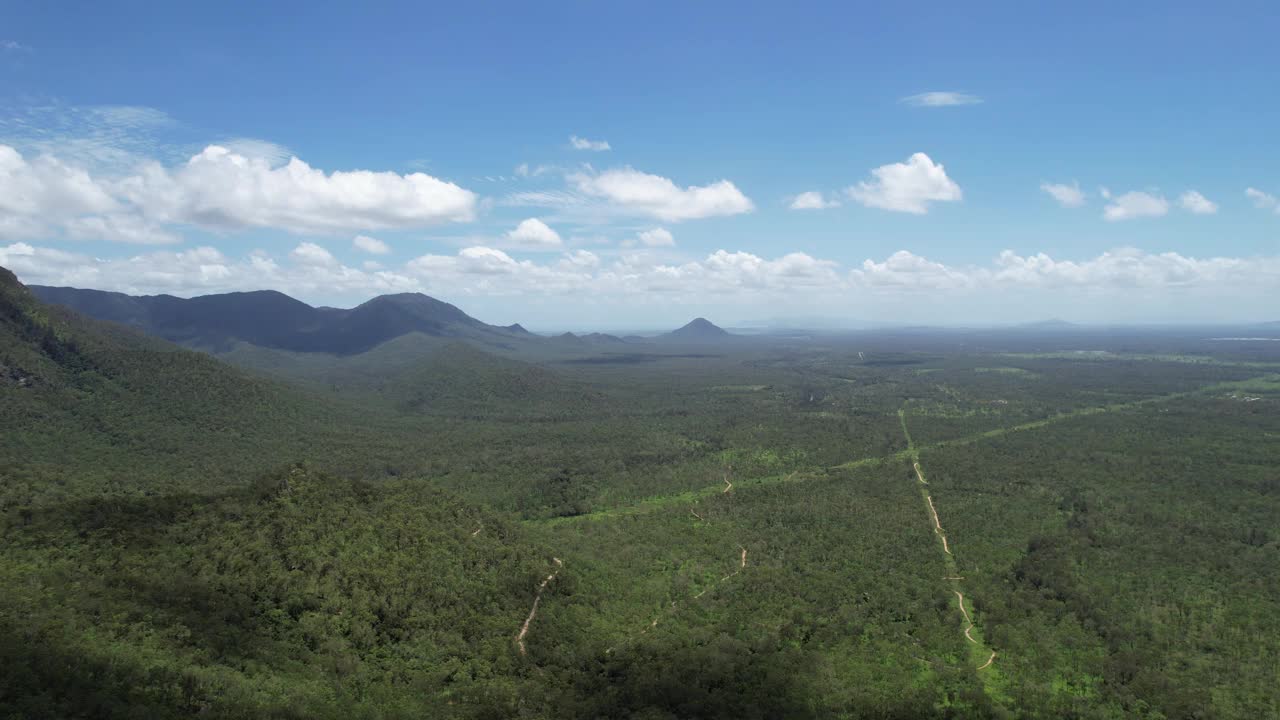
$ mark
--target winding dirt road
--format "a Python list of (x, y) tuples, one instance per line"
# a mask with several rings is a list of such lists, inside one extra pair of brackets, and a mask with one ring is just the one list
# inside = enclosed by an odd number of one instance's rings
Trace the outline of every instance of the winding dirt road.
[(964, 630), (965, 637), (973, 644), (979, 644), (978, 641), (971, 636), (970, 631), (974, 626), (971, 618), (965, 608), (963, 594), (958, 591), (954, 591), (957, 596), (960, 608), (965, 618), (967, 624)]
[(972, 621), (965, 607), (963, 594), (959, 591), (954, 591), (957, 596), (959, 604), (966, 621), (972, 624)]
[(996, 656), (996, 652), (992, 651), (990, 656), (986, 663), (976, 669), (981, 670), (985, 669), (990, 666), (993, 662)]
[[(951, 555), (947, 538), (943, 530), (935, 507), (931, 497), (926, 490), (925, 495), (935, 526), (935, 532), (940, 538), (942, 542), (944, 551), (949, 555)], [(917, 472), (919, 471), (917, 464)]]
[(556, 566), (556, 569), (544, 579), (538, 588), (530, 613), (524, 622), (516, 638), (520, 654), (525, 656), (527, 649), (524, 640), (528, 632), (530, 625), (536, 616), (540, 600), (548, 584), (554, 580), (564, 565), (559, 558), (553, 558)]

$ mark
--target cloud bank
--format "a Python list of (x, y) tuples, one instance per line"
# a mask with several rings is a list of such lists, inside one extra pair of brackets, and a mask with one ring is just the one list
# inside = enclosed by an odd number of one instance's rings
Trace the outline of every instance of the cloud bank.
[(28, 283), (85, 287), (144, 294), (167, 293), (186, 295), (268, 288), (301, 297), (343, 295), (363, 298), (376, 293), (417, 291), (455, 296), (550, 296), (574, 294), (597, 299), (644, 299), (660, 295), (703, 300), (712, 297), (753, 299), (760, 295), (811, 301), (823, 298), (853, 302), (866, 294), (919, 295), (934, 303), (947, 298), (990, 295), (1008, 291), (1052, 291), (1059, 296), (1104, 294), (1119, 297), (1186, 292), (1251, 293), (1270, 298), (1280, 289), (1280, 257), (1206, 258), (1121, 248), (1083, 260), (1060, 260), (1044, 254), (1022, 255), (1006, 250), (984, 265), (952, 266), (904, 250), (849, 266), (797, 252), (770, 258), (742, 251), (717, 250), (699, 259), (672, 263), (640, 250), (607, 259), (580, 248), (539, 261), (517, 259), (502, 250), (485, 246), (466, 247), (453, 254), (425, 254), (392, 269), (347, 267), (320, 243), (300, 242), (283, 259), (260, 251), (233, 258), (209, 246), (177, 251), (155, 251), (109, 260), (21, 242), (0, 246), (0, 262)]

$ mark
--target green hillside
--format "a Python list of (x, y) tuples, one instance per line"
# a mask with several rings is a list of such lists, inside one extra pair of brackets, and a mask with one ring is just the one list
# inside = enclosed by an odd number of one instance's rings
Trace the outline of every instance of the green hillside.
[(531, 591), (553, 560), (528, 542), (517, 525), (420, 484), (361, 485), (296, 468), (260, 479), (249, 488), (210, 497), (183, 495), (133, 500), (75, 502), (30, 514), (6, 526), (0, 573), (6, 591), (0, 603), (0, 703), (12, 717), (398, 717), (450, 717), (449, 705), (490, 707), (500, 715), (514, 705), (523, 682), (513, 650), (514, 637), (530, 607)]
[(205, 355), (184, 350), (115, 325), (88, 320), (60, 308), (39, 304), (6, 270), (0, 277), (0, 411), (8, 428), (0, 439), (4, 504), (26, 503), (52, 497), (71, 497), (84, 492), (135, 492), (146, 489), (215, 487), (233, 479), (237, 471), (261, 465), (246, 457), (288, 445), (295, 432), (315, 425), (299, 393), (229, 367)]

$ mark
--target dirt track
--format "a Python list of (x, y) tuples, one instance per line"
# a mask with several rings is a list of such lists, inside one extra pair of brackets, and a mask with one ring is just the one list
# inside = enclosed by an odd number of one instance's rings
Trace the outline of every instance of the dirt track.
[(741, 563), (739, 569), (723, 577), (720, 582), (723, 582), (739, 574), (746, 566), (747, 551), (745, 547), (740, 546), (741, 552)]
[[(726, 581), (741, 573), (746, 567), (747, 555), (747, 551), (744, 546), (740, 546), (741, 551), (739, 568), (723, 577), (715, 583), (705, 588), (692, 597), (697, 600), (702, 597), (709, 591)], [(665, 610), (652, 620), (648, 627), (641, 631), (641, 635), (657, 625), (663, 614), (673, 611), (677, 608), (678, 602), (673, 600), (671, 605)]]
[[(927, 491), (923, 491), (929, 507), (935, 527), (935, 532), (942, 541), (944, 552), (951, 555), (947, 538), (940, 524), (940, 520), (931, 496)], [(919, 472), (918, 464), (916, 465), (917, 472)]]
[(985, 669), (990, 666), (993, 662), (996, 655), (996, 651), (992, 651), (990, 656), (986, 663), (976, 669), (981, 670)]
[(964, 601), (963, 594), (958, 591), (954, 591), (958, 598), (959, 604), (966, 621), (972, 624), (972, 621), (964, 605)]
[[(934, 527), (935, 533), (941, 540), (944, 551), (948, 556), (952, 555), (947, 538), (941, 524), (938, 512), (928, 488), (928, 482), (924, 476), (918, 459), (913, 459), (912, 466), (919, 482), (921, 494), (926, 501)], [(964, 603), (964, 595), (958, 590), (954, 590), (965, 621), (963, 633), (967, 641), (972, 644), (982, 646), (980, 642), (972, 636), (971, 632), (975, 625)], [(908, 452), (918, 458), (907, 427), (905, 413), (900, 410), (899, 415), (908, 443)], [(946, 563), (951, 573), (941, 579), (949, 581), (961, 581), (965, 579), (957, 573), (954, 561), (949, 556)], [(993, 650), (987, 661), (976, 670), (983, 670), (991, 666), (996, 654)]]
[(516, 638), (520, 654), (525, 656), (527, 649), (524, 640), (528, 632), (531, 623), (536, 616), (541, 597), (548, 584), (554, 580), (564, 565), (559, 558), (553, 558), (556, 566), (556, 569), (544, 579), (538, 588), (530, 613), (524, 622), (519, 633)]

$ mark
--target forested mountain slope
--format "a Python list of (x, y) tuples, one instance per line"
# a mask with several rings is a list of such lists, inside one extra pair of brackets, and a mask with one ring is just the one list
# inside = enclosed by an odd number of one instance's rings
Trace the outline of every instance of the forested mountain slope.
[[(242, 484), (255, 474), (303, 459), (332, 470), (368, 478), (423, 467), (432, 456), (407, 438), (424, 438), (422, 425), (375, 406), (326, 396), (238, 369), (210, 356), (175, 346), (113, 323), (84, 318), (60, 306), (42, 304), (6, 270), (0, 273), (0, 425), (0, 509), (87, 495), (132, 495), (161, 491), (205, 491)], [(437, 428), (436, 438), (450, 429)]]
[[(460, 341), (410, 334), (432, 342), (409, 345), (395, 357), (351, 369), (342, 393), (323, 393), (232, 367), (209, 355), (184, 349), (119, 325), (84, 318), (59, 306), (42, 304), (6, 270), (0, 284), (0, 414), (7, 430), (0, 439), (0, 500), (6, 508), (95, 493), (133, 494), (163, 490), (208, 490), (244, 482), (249, 476), (302, 459), (328, 470), (363, 477), (382, 477), (472, 463), (452, 450), (483, 441), (501, 430), (490, 421), (497, 417), (556, 416), (600, 400), (599, 391), (532, 364), (493, 356)], [(333, 378), (334, 355), (281, 354), (302, 364), (319, 357), (325, 370), (318, 377)], [(299, 366), (291, 365), (281, 376), (296, 379)]]
[(307, 399), (284, 386), (259, 379), (202, 354), (185, 350), (116, 325), (85, 319), (60, 307), (43, 305), (6, 270), (0, 269), (0, 411), (6, 430), (0, 437), (4, 503), (22, 503), (79, 492), (120, 490), (131, 493), (149, 488), (213, 485), (228, 477), (228, 468), (242, 467), (246, 451), (257, 453), (276, 446), (296, 430), (315, 429)]
[(91, 317), (126, 324), (165, 339), (202, 349), (223, 350), (240, 341), (263, 347), (294, 351), (349, 354), (362, 352), (412, 331), (440, 337), (469, 337), (495, 344), (531, 337), (523, 329), (492, 326), (471, 317), (457, 307), (422, 294), (412, 293), (378, 296), (352, 309), (315, 308), (276, 291), (235, 292), (184, 299), (167, 295), (145, 296), (61, 287), (33, 286), (31, 292), (46, 302), (64, 305)]

